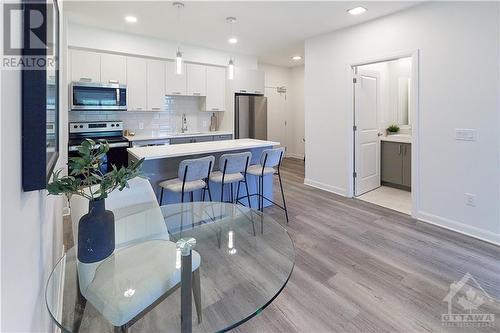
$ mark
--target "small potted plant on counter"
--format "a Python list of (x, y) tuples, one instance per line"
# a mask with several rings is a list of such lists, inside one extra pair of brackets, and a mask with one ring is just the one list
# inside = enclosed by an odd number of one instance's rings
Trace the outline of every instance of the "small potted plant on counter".
[(128, 186), (128, 181), (141, 175), (140, 167), (144, 159), (142, 159), (126, 167), (117, 168), (114, 164), (110, 172), (103, 173), (103, 162), (109, 149), (107, 142), (97, 145), (91, 139), (84, 140), (78, 150), (80, 156), (68, 158), (68, 163), (70, 174), (66, 176), (60, 177), (62, 169), (55, 171), (52, 180), (47, 187), (49, 195), (65, 194), (69, 201), (72, 195), (79, 195), (89, 200), (89, 212), (80, 218), (78, 228), (77, 255), (80, 262), (87, 263), (97, 262), (109, 256), (115, 250), (114, 214), (110, 211), (105, 209), (105, 200), (109, 194), (115, 190), (121, 191)]
[(400, 129), (398, 125), (394, 124), (391, 125), (386, 129), (387, 133), (387, 135), (395, 134), (399, 132)]

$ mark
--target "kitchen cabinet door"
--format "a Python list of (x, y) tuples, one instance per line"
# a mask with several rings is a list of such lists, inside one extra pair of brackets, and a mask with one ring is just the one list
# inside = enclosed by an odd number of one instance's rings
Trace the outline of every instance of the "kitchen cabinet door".
[(118, 55), (101, 53), (101, 66), (100, 70), (101, 74), (101, 82), (106, 83), (113, 83), (126, 84), (127, 82), (126, 78), (127, 70), (127, 66), (126, 57)]
[(166, 64), (166, 89), (165, 91), (166, 95), (186, 95), (186, 65), (184, 62), (182, 65), (183, 67), (182, 74), (176, 74), (176, 64), (172, 61), (168, 61)]
[(165, 66), (165, 62), (158, 60), (147, 60), (147, 109), (154, 111), (160, 111), (165, 110), (165, 75), (166, 71)]
[(186, 64), (186, 69), (187, 91), (187, 95), (200, 96), (206, 96), (206, 87), (207, 83), (206, 78), (206, 66), (197, 64)]
[(70, 50), (71, 66), (71, 81), (96, 82), (101, 82), (100, 74), (101, 60), (101, 55), (98, 53), (79, 50)]
[(226, 84), (226, 73), (225, 68), (211, 66), (207, 66), (206, 89), (206, 98), (205, 111), (225, 111)]
[(131, 57), (127, 57), (127, 86), (128, 110), (133, 111), (141, 111), (147, 109), (147, 60), (142, 58)]
[(249, 73), (249, 89), (251, 93), (260, 94), (264, 94), (265, 88), (265, 74), (263, 71), (257, 70), (250, 70)]
[(403, 144), (402, 149), (403, 149), (402, 170), (402, 185), (409, 187), (411, 187), (411, 144)]
[(402, 161), (402, 152), (403, 148), (401, 143), (383, 141), (381, 147), (381, 181), (384, 182), (396, 184), (401, 185), (403, 176), (402, 174), (403, 170)]

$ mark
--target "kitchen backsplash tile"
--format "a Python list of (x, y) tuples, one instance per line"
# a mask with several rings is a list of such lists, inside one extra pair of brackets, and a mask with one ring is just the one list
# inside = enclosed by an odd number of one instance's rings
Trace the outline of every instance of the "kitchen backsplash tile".
[(153, 111), (149, 112), (133, 111), (69, 111), (69, 122), (85, 121), (120, 120), (124, 122), (124, 128), (135, 132), (139, 135), (148, 135), (152, 133), (159, 134), (166, 134), (180, 132), (181, 128), (181, 119), (183, 112), (186, 116), (188, 127), (188, 131), (209, 131), (211, 113), (207, 112), (201, 111), (202, 98), (198, 97), (184, 96), (165, 96), (165, 107), (166, 111)]

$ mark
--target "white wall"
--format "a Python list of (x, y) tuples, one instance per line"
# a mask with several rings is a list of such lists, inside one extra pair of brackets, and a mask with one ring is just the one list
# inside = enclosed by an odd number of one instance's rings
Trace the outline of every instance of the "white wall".
[[(45, 332), (52, 331), (54, 327), (46, 309), (44, 295), (46, 282), (53, 266), (62, 253), (62, 198), (48, 197), (46, 191), (23, 192), (21, 186), (21, 71), (4, 70), (1, 76), (1, 107), (0, 111), (1, 123), (1, 234), (1, 332)], [(61, 167), (63, 163), (61, 157), (57, 167)]]
[[(417, 209), (417, 218), (494, 242), (500, 243), (499, 226), (499, 134), (498, 108), (499, 74), (499, 3), (456, 3), (442, 2), (421, 5), (402, 12), (357, 26), (309, 39), (305, 42), (306, 168), (306, 183), (345, 195), (348, 187), (348, 168), (350, 156), (348, 152), (349, 118), (351, 105), (348, 65), (413, 50), (420, 49), (419, 78), (419, 130), (418, 166), (420, 170), (420, 203)], [(478, 130), (478, 140), (474, 142), (455, 141), (454, 128), (474, 128)], [(477, 194), (476, 207), (465, 206), (464, 192)]]
[[(268, 139), (279, 142), (287, 148), (287, 157), (303, 158), (304, 154), (304, 142), (303, 144), (304, 133), (304, 67), (300, 66), (291, 68), (279, 66), (263, 64), (259, 64), (259, 69), (265, 71), (265, 85), (266, 89), (265, 94), (268, 99)], [(287, 90), (286, 94), (280, 94), (276, 92), (276, 87), (285, 87)]]
[[(177, 43), (155, 38), (101, 29), (69, 22), (68, 46), (73, 47), (78, 47), (103, 51), (111, 51), (133, 55), (163, 58), (174, 59), (177, 48)], [(231, 56), (228, 52), (221, 51), (190, 45), (181, 45), (184, 61), (226, 66)], [(236, 66), (244, 68), (253, 69), (257, 68), (257, 57), (241, 55), (235, 55), (235, 62)]]

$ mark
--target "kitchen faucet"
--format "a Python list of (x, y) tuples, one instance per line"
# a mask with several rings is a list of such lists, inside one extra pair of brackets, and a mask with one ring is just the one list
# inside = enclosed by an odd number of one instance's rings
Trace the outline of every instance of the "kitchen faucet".
[(181, 133), (184, 133), (188, 131), (187, 121), (186, 116), (185, 114), (182, 114), (182, 118), (181, 123), (182, 121)]

